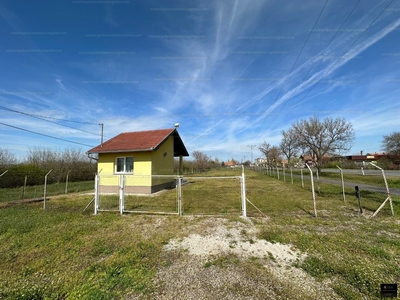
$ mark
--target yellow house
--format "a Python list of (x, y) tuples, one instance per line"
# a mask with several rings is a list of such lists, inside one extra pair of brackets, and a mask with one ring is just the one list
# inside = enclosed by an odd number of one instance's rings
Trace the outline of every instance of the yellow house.
[(98, 154), (98, 172), (100, 176), (99, 188), (101, 193), (118, 193), (120, 180), (123, 175), (125, 178), (125, 193), (142, 193), (149, 194), (170, 187), (173, 180), (174, 157), (180, 157), (180, 171), (182, 164), (182, 157), (189, 155), (175, 127), (171, 129), (165, 129), (122, 133), (99, 145), (88, 151), (89, 154)]

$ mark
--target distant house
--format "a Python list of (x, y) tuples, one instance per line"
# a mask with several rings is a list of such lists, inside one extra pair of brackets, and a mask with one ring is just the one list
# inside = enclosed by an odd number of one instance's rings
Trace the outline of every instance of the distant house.
[(228, 162), (224, 162), (224, 166), (227, 167), (235, 167), (236, 163), (233, 161), (226, 161)]
[(156, 192), (166, 188), (170, 186), (173, 179), (153, 176), (156, 175), (173, 175), (174, 167), (174, 157), (180, 157), (180, 171), (182, 168), (182, 158), (189, 155), (180, 137), (176, 128), (165, 129), (122, 133), (99, 145), (89, 150), (88, 154), (98, 154), (98, 173), (100, 173), (100, 191), (107, 193), (118, 193), (119, 189), (119, 175), (126, 175), (126, 193), (141, 193), (148, 194)]
[(358, 165), (363, 166), (370, 162), (374, 163), (378, 163), (376, 162), (381, 159), (386, 159), (392, 162), (393, 166), (391, 167), (397, 169), (400, 167), (400, 155), (395, 155), (387, 154), (383, 152), (380, 152), (368, 153), (364, 156), (362, 152), (358, 155), (350, 155), (345, 157), (347, 160), (352, 161)]

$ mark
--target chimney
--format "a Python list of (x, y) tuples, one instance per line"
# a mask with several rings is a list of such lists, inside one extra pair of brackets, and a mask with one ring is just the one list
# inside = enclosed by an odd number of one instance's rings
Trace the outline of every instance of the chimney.
[(363, 155), (363, 151), (361, 149), (360, 153), (361, 157)]

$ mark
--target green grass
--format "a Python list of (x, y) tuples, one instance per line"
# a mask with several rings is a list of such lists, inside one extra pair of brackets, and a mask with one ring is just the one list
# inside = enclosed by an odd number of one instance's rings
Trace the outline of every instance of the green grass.
[[(345, 173), (343, 174), (343, 178), (345, 182), (352, 182), (369, 185), (385, 187), (384, 180), (380, 170), (374, 170), (374, 175), (351, 174)], [(390, 188), (400, 188), (400, 177), (396, 176), (386, 176), (387, 182)], [(341, 177), (340, 173), (330, 172), (323, 172), (318, 175), (322, 178), (334, 179), (340, 181)], [(293, 175), (300, 175), (301, 173), (298, 168), (292, 170)], [(286, 179), (290, 181), (290, 169), (285, 170), (286, 174)], [(303, 175), (308, 177), (310, 173), (308, 169), (303, 169)], [(282, 171), (280, 168), (280, 173), (281, 181), (283, 178)], [(317, 179), (315, 170), (313, 174), (315, 180)], [(277, 176), (275, 170), (275, 177)]]
[[(44, 185), (37, 185), (35, 186), (26, 186), (25, 190), (24, 187), (14, 188), (0, 188), (0, 202), (6, 202), (24, 199), (39, 198), (44, 196)], [(94, 181), (85, 181), (81, 182), (69, 182), (67, 188), (67, 193), (74, 193), (78, 192), (94, 190)], [(66, 185), (64, 181), (63, 183), (56, 183), (47, 185), (46, 194), (48, 196), (64, 194), (66, 189)]]
[[(84, 208), (94, 196), (66, 196), (51, 197), (45, 211), (40, 203), (18, 205), (0, 209), (0, 295), (0, 299), (125, 299), (133, 295), (149, 298), (154, 288), (152, 280), (159, 266), (172, 264), (176, 257), (172, 254), (162, 254), (162, 247), (172, 238), (181, 238), (190, 234), (188, 228), (199, 220), (176, 216), (160, 216), (137, 214), (101, 213), (96, 216), (92, 215), (93, 206), (83, 213)], [(319, 282), (329, 280), (329, 284), (343, 299), (379, 299), (380, 283), (398, 283), (400, 279), (400, 227), (400, 197), (393, 197), (395, 216), (391, 216), (388, 204), (374, 219), (359, 214), (357, 201), (352, 190), (346, 191), (347, 201), (343, 202), (340, 187), (325, 184), (320, 186), (322, 193), (316, 195), (318, 218), (314, 217), (310, 188), (276, 179), (259, 173), (246, 170), (246, 186), (247, 198), (269, 218), (267, 223), (258, 221), (264, 216), (248, 203), (247, 210), (253, 224), (259, 231), (258, 237), (274, 243), (287, 243), (307, 254), (307, 259), (295, 264)], [(189, 184), (183, 187), (183, 207), (185, 215), (207, 213), (219, 215), (225, 213), (227, 220), (240, 221), (240, 191), (239, 182), (235, 180), (209, 182), (191, 179)], [(249, 278), (263, 276), (274, 280), (257, 259), (243, 260), (233, 255), (209, 257), (204, 263), (204, 268), (216, 267), (220, 268), (241, 267), (248, 273)], [(128, 199), (129, 205), (149, 205), (156, 200), (159, 206), (171, 207), (176, 198), (176, 190), (168, 190), (154, 197), (133, 197)], [(370, 193), (361, 195), (366, 216), (370, 216), (385, 198), (383, 194)], [(277, 282), (272, 282), (281, 298), (289, 299), (293, 297), (288, 286), (282, 286)], [(240, 175), (241, 170), (220, 170), (201, 175), (223, 176)], [(242, 238), (247, 239), (247, 232), (241, 231)]]

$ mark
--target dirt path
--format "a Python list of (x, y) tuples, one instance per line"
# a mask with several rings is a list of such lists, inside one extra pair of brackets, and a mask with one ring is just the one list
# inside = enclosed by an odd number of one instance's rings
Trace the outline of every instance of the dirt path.
[(172, 239), (164, 247), (160, 266), (154, 281), (156, 289), (147, 299), (340, 299), (329, 286), (317, 282), (301, 269), (294, 267), (294, 263), (301, 261), (308, 255), (297, 250), (292, 246), (278, 243), (271, 243), (265, 240), (260, 240), (256, 237), (257, 231), (251, 220), (243, 220), (243, 222), (231, 222), (225, 219), (212, 218), (203, 220), (190, 228), (191, 234), (182, 239)]

